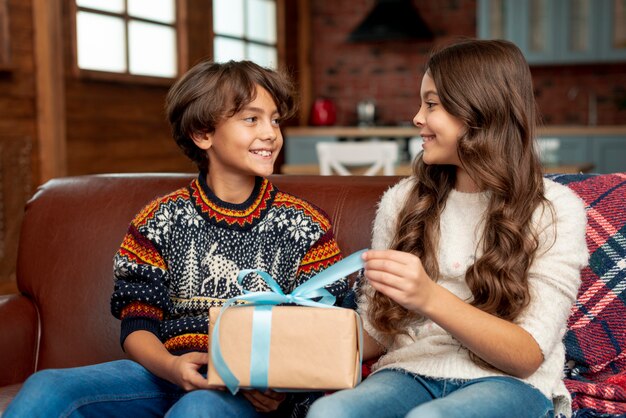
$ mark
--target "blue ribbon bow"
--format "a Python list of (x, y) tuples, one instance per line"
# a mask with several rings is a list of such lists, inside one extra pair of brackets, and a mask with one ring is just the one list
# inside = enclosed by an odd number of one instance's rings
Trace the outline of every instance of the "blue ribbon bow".
[[(245, 276), (251, 273), (256, 273), (266, 282), (272, 291), (258, 292), (252, 292), (244, 289), (244, 295), (239, 296), (228, 299), (222, 307), (215, 323), (211, 340), (211, 361), (226, 386), (233, 395), (237, 393), (239, 382), (226, 363), (221, 351), (219, 340), (219, 326), (222, 314), (237, 301), (249, 301), (251, 306), (256, 306), (253, 319), (251, 362), (251, 386), (265, 390), (268, 385), (269, 354), (271, 321), (271, 310), (273, 306), (286, 303), (315, 307), (328, 308), (337, 308), (334, 305), (336, 298), (324, 287), (364, 267), (361, 256), (368, 249), (364, 249), (354, 253), (324, 270), (297, 287), (290, 294), (285, 294), (277, 283), (268, 273), (255, 269), (248, 269), (240, 271), (237, 279), (240, 285)], [(358, 355), (362, 356), (362, 349)], [(321, 298), (314, 302), (315, 298)]]

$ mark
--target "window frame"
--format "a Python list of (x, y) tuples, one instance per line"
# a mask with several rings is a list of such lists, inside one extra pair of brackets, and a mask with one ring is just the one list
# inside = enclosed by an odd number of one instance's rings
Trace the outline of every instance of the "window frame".
[[(244, 43), (244, 49), (246, 50), (249, 44), (259, 45), (274, 48), (276, 52), (276, 59), (275, 68), (280, 68), (284, 63), (284, 21), (285, 7), (284, 0), (271, 0), (274, 2), (276, 11), (276, 42), (272, 44), (251, 39), (246, 36), (245, 29), (243, 37), (239, 37), (231, 35), (226, 35), (218, 33), (215, 30), (213, 19), (213, 1), (211, 1), (211, 55), (214, 60), (215, 48), (215, 38), (219, 37), (232, 40), (237, 40)], [(248, 12), (248, 5), (247, 0), (243, 0), (243, 10), (244, 28), (245, 26)], [(244, 59), (250, 59), (247, 55)]]
[(11, 57), (9, 20), (8, 11), (8, 0), (0, 0), (0, 71), (12, 70), (12, 61)]
[[(151, 20), (129, 16), (126, 6), (124, 12), (120, 14), (78, 6), (75, 0), (70, 0), (71, 56), (71, 68), (73, 75), (77, 78), (117, 82), (168, 86), (182, 74), (186, 69), (188, 58), (187, 40), (188, 32), (185, 23), (187, 19), (186, 0), (174, 0), (175, 8), (175, 20), (173, 24), (167, 24)], [(125, 26), (126, 54), (127, 69), (125, 73), (79, 68), (78, 61), (77, 16), (78, 11), (85, 11), (102, 15), (123, 18)], [(176, 32), (176, 49), (177, 67), (176, 74), (172, 77), (166, 77), (132, 74), (128, 69), (129, 60), (128, 22), (135, 21), (172, 27)]]

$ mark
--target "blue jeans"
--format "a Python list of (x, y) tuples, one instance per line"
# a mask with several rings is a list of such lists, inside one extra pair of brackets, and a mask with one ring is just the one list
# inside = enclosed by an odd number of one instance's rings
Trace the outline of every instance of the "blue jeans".
[(128, 360), (122, 360), (89, 366), (66, 369), (51, 369), (38, 372), (31, 376), (5, 411), (3, 418), (72, 417), (128, 417), (139, 418), (148, 417), (189, 418), (198, 417), (243, 418), (269, 416), (257, 412), (251, 404), (240, 394), (233, 396), (228, 391), (201, 390), (186, 392), (177, 386), (154, 375), (138, 363)]
[(409, 418), (499, 418), (506, 417), (527, 418), (553, 417), (553, 404), (540, 391), (521, 381), (510, 377), (494, 377), (466, 380), (431, 379), (396, 370), (383, 370), (370, 376), (354, 389), (340, 391), (315, 401), (309, 410), (307, 418), (330, 418), (334, 417), (349, 418), (365, 417), (388, 418), (404, 417)]

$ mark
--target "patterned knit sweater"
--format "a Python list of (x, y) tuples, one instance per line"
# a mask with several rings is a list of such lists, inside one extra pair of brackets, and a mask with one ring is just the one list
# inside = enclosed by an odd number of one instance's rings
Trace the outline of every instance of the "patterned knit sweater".
[[(562, 381), (565, 358), (563, 339), (569, 314), (580, 284), (580, 271), (588, 262), (588, 253), (585, 239), (586, 215), (582, 201), (568, 187), (544, 179), (546, 197), (552, 204), (554, 211), (537, 209), (532, 220), (541, 243), (529, 271), (530, 304), (515, 321), (535, 339), (543, 353), (544, 361), (536, 372), (524, 380), (554, 401), (556, 414), (571, 415), (570, 396)], [(409, 326), (406, 333), (391, 340), (375, 330), (363, 314), (364, 328), (388, 350), (373, 367), (374, 371), (389, 368), (401, 369), (425, 376), (454, 379), (471, 379), (502, 374), (494, 370), (483, 369), (471, 361), (468, 350), (440, 326), (429, 320)], [(482, 252), (478, 243), (484, 227), (484, 215), (489, 199), (488, 193), (462, 193), (452, 189), (440, 218), (440, 236), (437, 256), (440, 270), (439, 284), (464, 300), (471, 301), (472, 294), (465, 280), (465, 271)], [(399, 211), (405, 202), (414, 180), (409, 177), (386, 192), (381, 200), (374, 225), (372, 247), (378, 249), (389, 248), (395, 228)], [(361, 297), (359, 307), (362, 313), (368, 310), (367, 298)], [(372, 292), (372, 288), (366, 284), (363, 291)]]
[[(207, 351), (208, 309), (212, 306), (221, 306), (225, 300), (242, 294), (242, 287), (236, 282), (239, 270), (254, 268), (269, 272), (286, 293), (340, 259), (341, 255), (328, 218), (322, 211), (304, 200), (280, 191), (266, 179), (257, 178), (253, 192), (243, 204), (231, 204), (220, 200), (207, 186), (204, 176), (200, 175), (186, 187), (151, 202), (134, 218), (114, 260), (115, 289), (111, 299), (111, 312), (122, 321), (121, 342), (131, 333), (137, 330), (146, 330), (157, 335), (172, 354), (180, 354), (191, 351)], [(258, 275), (250, 274), (244, 279), (243, 288), (254, 291), (270, 290)], [(347, 289), (345, 278), (326, 288), (335, 295), (341, 298)]]

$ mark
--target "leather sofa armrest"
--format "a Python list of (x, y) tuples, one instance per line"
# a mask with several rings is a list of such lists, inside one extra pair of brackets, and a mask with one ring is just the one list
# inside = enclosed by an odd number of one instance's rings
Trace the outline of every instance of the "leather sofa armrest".
[(39, 335), (39, 321), (37, 309), (32, 301), (23, 295), (14, 294), (10, 295), (0, 295), (0, 386), (23, 382), (36, 369)]

